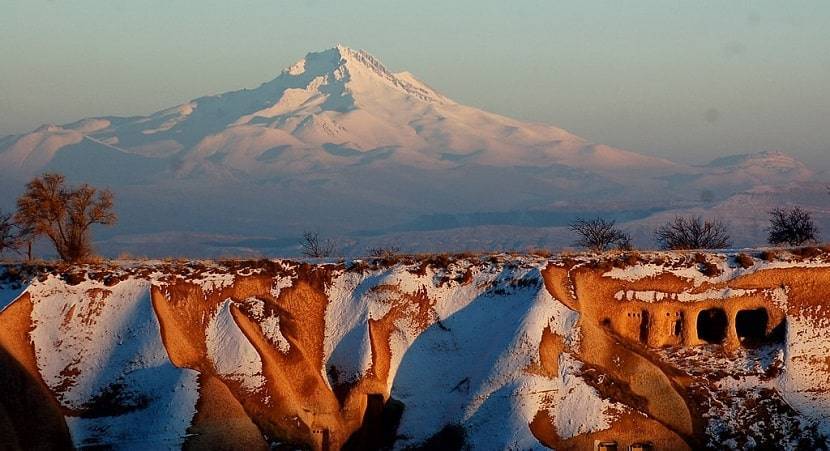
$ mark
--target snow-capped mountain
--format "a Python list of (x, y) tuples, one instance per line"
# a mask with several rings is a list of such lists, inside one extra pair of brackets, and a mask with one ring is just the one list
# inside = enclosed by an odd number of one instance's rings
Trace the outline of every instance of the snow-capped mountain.
[[(628, 218), (684, 204), (704, 190), (715, 190), (719, 200), (754, 186), (812, 179), (812, 173), (801, 163), (779, 152), (726, 158), (698, 168), (591, 142), (551, 125), (524, 122), (459, 104), (405, 72), (393, 72), (365, 51), (339, 46), (307, 56), (259, 87), (203, 97), (147, 116), (90, 118), (62, 126), (46, 125), (26, 134), (0, 138), (0, 188), (9, 195), (0, 197), (0, 207), (10, 206), (26, 180), (45, 171), (63, 171), (71, 181), (110, 185), (117, 194), (124, 224), (114, 232), (123, 235), (187, 232), (282, 239), (305, 229), (368, 236), (386, 231), (427, 230), (494, 224), (513, 224), (528, 211), (544, 210), (544, 220), (530, 219), (531, 226), (559, 225), (577, 212), (602, 212)], [(147, 211), (164, 212), (162, 217), (145, 218)]]
[(308, 55), (260, 87), (204, 97), (142, 118), (94, 118), (61, 127), (49, 125), (10, 141), (0, 156), (3, 168), (31, 175), (46, 168), (62, 149), (75, 145), (111, 145), (111, 150), (153, 158), (175, 158), (179, 175), (199, 170), (229, 170), (256, 175), (319, 169), (360, 162), (374, 162), (410, 165), (430, 169), (442, 169), (467, 164), (505, 166), (561, 164), (590, 170), (609, 171), (624, 169), (673, 170), (677, 166), (669, 161), (594, 144), (553, 126), (522, 122), (455, 103), (406, 72), (393, 73), (368, 53), (340, 46)]
[(719, 158), (705, 166), (705, 174), (696, 182), (701, 186), (718, 184), (727, 180), (734, 186), (743, 189), (758, 185), (773, 185), (807, 181), (813, 179), (816, 174), (802, 162), (787, 154), (780, 152), (758, 152), (760, 153), (738, 155)]

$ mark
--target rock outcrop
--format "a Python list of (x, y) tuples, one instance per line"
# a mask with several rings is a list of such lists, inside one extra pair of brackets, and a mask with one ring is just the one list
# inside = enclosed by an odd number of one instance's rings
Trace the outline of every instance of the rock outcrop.
[(4, 267), (0, 303), (0, 449), (81, 447), (223, 449), (373, 449), (419, 447), (494, 449), (590, 449), (596, 440), (617, 442), (619, 449), (647, 441), (656, 449), (828, 447), (830, 419), (830, 255), (814, 252), (751, 260), (723, 254), (667, 253), (544, 258), (533, 256), (443, 256), (332, 264), (312, 264), (278, 260), (205, 262), (126, 262), (80, 267)]

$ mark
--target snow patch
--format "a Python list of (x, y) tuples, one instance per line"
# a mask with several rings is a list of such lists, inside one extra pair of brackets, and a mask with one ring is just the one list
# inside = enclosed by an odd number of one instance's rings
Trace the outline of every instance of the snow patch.
[(724, 288), (717, 290), (713, 289), (698, 293), (693, 293), (686, 291), (678, 293), (672, 293), (649, 290), (621, 290), (615, 293), (614, 298), (620, 301), (624, 300), (629, 301), (633, 300), (650, 303), (659, 302), (665, 300), (670, 301), (672, 300), (682, 302), (695, 302), (712, 299), (727, 299), (748, 296), (756, 294), (759, 290), (753, 290)]
[[(346, 382), (356, 380), (366, 373), (371, 365), (371, 346), (368, 327), (370, 299), (366, 295), (378, 279), (378, 273), (368, 273), (340, 272), (334, 276), (326, 292), (329, 302), (325, 313), (324, 358), (324, 366), (321, 371), (325, 380), (332, 382)], [(331, 381), (329, 372), (332, 368), (336, 369), (338, 381)]]
[(265, 337), (283, 353), (286, 354), (290, 351), (290, 344), (287, 339), (282, 333), (280, 329), (280, 323), (279, 316), (265, 313), (265, 301), (252, 297), (245, 300), (244, 302), (248, 307), (253, 317), (259, 325)]
[(293, 279), (288, 277), (282, 277), (276, 280), (275, 280), (270, 290), (271, 297), (278, 298), (282, 290), (293, 286)]
[(235, 275), (231, 273), (208, 272), (203, 274), (197, 279), (188, 279), (188, 282), (192, 283), (201, 287), (202, 291), (206, 294), (233, 286), (235, 279)]
[(830, 436), (830, 367), (827, 359), (830, 354), (830, 317), (820, 313), (822, 306), (816, 305), (803, 308), (794, 312), (792, 307), (787, 316), (787, 347), (785, 351), (785, 370), (779, 381), (781, 393), (790, 405), (801, 413), (817, 422), (822, 433)]
[[(560, 375), (550, 379), (525, 370), (533, 364), (538, 364), (541, 338), (545, 327), (563, 337), (568, 347), (579, 343), (578, 314), (551, 297), (544, 287), (539, 266), (519, 265), (518, 267), (486, 268), (475, 274), (472, 283), (464, 285), (428, 284), (425, 290), (436, 299), (435, 311), (442, 320), (416, 335), (404, 327), (392, 337), (393, 355), (402, 355), (394, 376), (391, 396), (406, 405), (398, 432), (407, 437), (399, 446), (403, 447), (421, 442), (448, 424), (458, 424), (464, 427), (473, 448), (494, 449), (526, 449), (540, 446), (527, 426), (540, 410), (547, 409), (556, 422), (557, 429), (564, 438), (587, 431), (603, 430), (610, 427), (614, 411), (625, 408), (601, 399), (598, 393), (578, 376), (579, 364), (569, 356), (560, 363)], [(405, 280), (412, 289), (426, 277)], [(444, 274), (427, 272), (427, 276), (439, 277)]]
[[(28, 288), (33, 304), (31, 337), (40, 374), (67, 412), (66, 419), (76, 447), (100, 444), (127, 449), (146, 448), (148, 441), (153, 447), (180, 449), (194, 413), (198, 394), (197, 373), (191, 370), (175, 368), (170, 362), (160, 337), (160, 326), (154, 314), (150, 299), (150, 283), (145, 280), (129, 279), (110, 287), (88, 280), (72, 287), (52, 275), (43, 282), (35, 282)], [(83, 414), (108, 398), (114, 398), (107, 412), (95, 419)]]
[(262, 371), (262, 363), (259, 354), (244, 334), (234, 319), (231, 312), (232, 300), (228, 299), (221, 304), (216, 313), (209, 323), (205, 333), (208, 356), (213, 363), (217, 373), (241, 384), (243, 388), (250, 392), (256, 392), (264, 386), (265, 381)]

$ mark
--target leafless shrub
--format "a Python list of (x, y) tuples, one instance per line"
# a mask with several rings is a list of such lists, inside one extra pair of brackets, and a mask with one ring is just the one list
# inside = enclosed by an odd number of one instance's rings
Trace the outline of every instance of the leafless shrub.
[(659, 227), (655, 232), (656, 239), (660, 247), (664, 249), (682, 250), (697, 249), (719, 249), (728, 248), (732, 243), (725, 224), (717, 220), (704, 220), (700, 217), (688, 217), (676, 216), (673, 220)]
[(810, 212), (802, 209), (798, 206), (790, 208), (777, 208), (769, 212), (770, 218), (770, 226), (768, 229), (768, 242), (773, 245), (787, 244), (791, 246), (799, 246), (805, 243), (817, 241), (819, 233), (817, 227), (812, 218)]
[(400, 256), (401, 251), (399, 247), (395, 246), (390, 246), (388, 247), (377, 247), (369, 249), (368, 256), (373, 258), (380, 259), (391, 259)]
[(90, 235), (90, 229), (93, 224), (111, 225), (115, 223), (117, 218), (113, 211), (113, 194), (108, 190), (99, 190), (85, 183), (74, 189), (66, 186), (64, 176), (56, 173), (47, 173), (40, 177), (36, 177), (26, 185), (26, 191), (17, 201), (17, 212), (14, 219), (22, 230), (31, 231), (31, 237), (44, 235), (52, 242), (60, 258), (67, 262), (77, 262), (90, 258), (92, 254)]
[(304, 232), (300, 243), (303, 255), (310, 258), (326, 258), (334, 256), (335, 246), (335, 242), (330, 239), (321, 239), (318, 232)]
[(27, 255), (27, 260), (32, 261), (32, 243), (34, 239), (32, 227), (15, 222), (14, 217), (11, 213), (5, 213), (0, 210), (0, 255), (11, 251), (21, 255)]
[(627, 250), (631, 248), (631, 238), (627, 233), (617, 228), (615, 221), (598, 218), (587, 220), (580, 218), (569, 225), (570, 230), (576, 233), (579, 237), (575, 244), (581, 247), (587, 248), (595, 252), (603, 252), (613, 247)]

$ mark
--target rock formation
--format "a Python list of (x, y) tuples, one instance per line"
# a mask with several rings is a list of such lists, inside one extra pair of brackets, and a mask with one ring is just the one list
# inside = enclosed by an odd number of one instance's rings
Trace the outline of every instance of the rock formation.
[(116, 448), (259, 449), (382, 449), (387, 448), (590, 449), (596, 441), (615, 441), (621, 449), (647, 441), (655, 449), (785, 448), (827, 447), (830, 422), (830, 255), (814, 250), (748, 259), (724, 254), (670, 253), (567, 256), (440, 256), (313, 264), (280, 260), (203, 262), (141, 261), (73, 267), (9, 265), (1, 270), (0, 306), (0, 449), (110, 445)]

